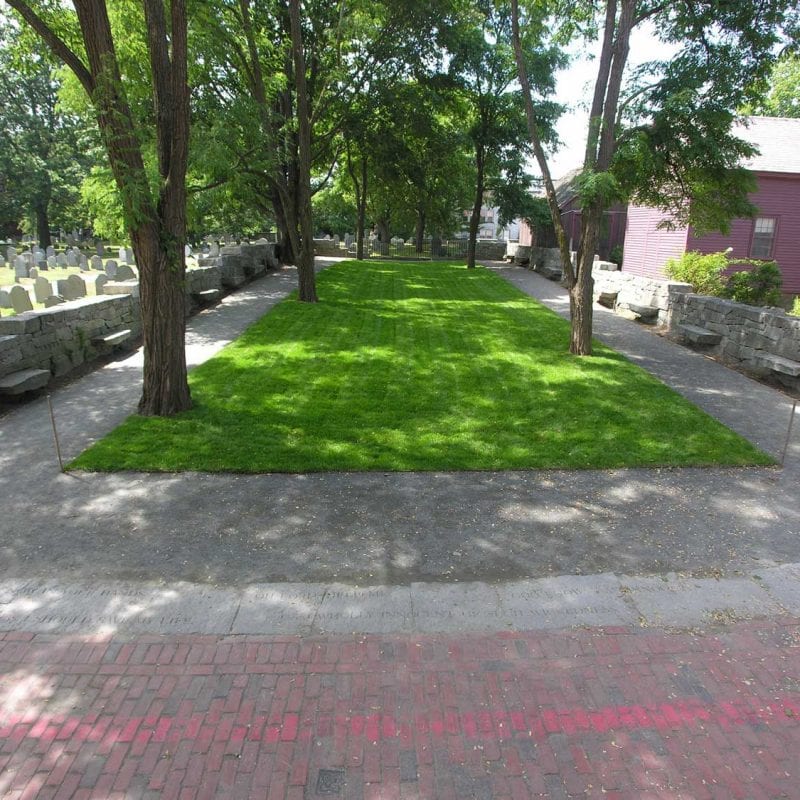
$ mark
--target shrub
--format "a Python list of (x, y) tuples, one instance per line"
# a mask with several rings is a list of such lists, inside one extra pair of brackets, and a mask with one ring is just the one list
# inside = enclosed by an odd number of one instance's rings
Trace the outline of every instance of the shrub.
[(800, 316), (800, 296), (796, 296), (793, 301), (793, 305), (789, 313), (796, 316)]
[[(751, 305), (764, 306), (778, 306), (781, 301), (782, 276), (776, 261), (765, 261), (759, 263), (750, 270), (736, 272), (730, 275), (725, 290), (725, 296), (737, 302)], [(731, 263), (744, 263), (740, 260), (732, 260)]]
[(609, 260), (614, 263), (621, 269), (623, 260), (623, 254), (624, 250), (622, 245), (615, 245), (611, 250), (609, 256)]
[(704, 254), (694, 251), (684, 253), (679, 259), (669, 259), (665, 265), (665, 271), (668, 277), (681, 282), (690, 283), (698, 294), (717, 296), (723, 296), (725, 288), (725, 281), (721, 273), (730, 265), (727, 252)]

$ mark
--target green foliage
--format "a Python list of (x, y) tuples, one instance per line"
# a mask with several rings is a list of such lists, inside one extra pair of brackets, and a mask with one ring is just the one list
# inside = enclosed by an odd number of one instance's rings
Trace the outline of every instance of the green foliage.
[(118, 241), (127, 239), (126, 228), (121, 199), (115, 182), (108, 166), (94, 166), (82, 182), (80, 189), (80, 195), (87, 217), (90, 221), (94, 234), (102, 238)]
[[(729, 276), (723, 295), (737, 302), (758, 306), (778, 306), (781, 301), (782, 276), (776, 261), (763, 261), (755, 264), (752, 269), (733, 273)], [(739, 260), (732, 260), (732, 263), (743, 263)]]
[(725, 283), (722, 273), (729, 267), (729, 260), (726, 252), (707, 254), (702, 254), (696, 251), (691, 251), (683, 254), (679, 259), (669, 259), (666, 263), (664, 268), (667, 276), (674, 280), (689, 283), (693, 286), (695, 293), (720, 297), (724, 295)]
[(171, 418), (133, 417), (71, 464), (73, 468), (266, 472), (302, 472), (332, 470), (424, 470), (562, 468), (602, 468), (645, 465), (767, 464), (771, 459), (616, 352), (596, 343), (594, 359), (568, 357), (569, 323), (487, 270), (446, 263), (344, 262), (319, 274), (320, 304), (308, 305), (287, 298), (230, 346), (191, 373), (193, 410)]
[(338, 186), (334, 186), (317, 193), (313, 199), (313, 213), (315, 232), (332, 235), (355, 231), (356, 225), (356, 211), (352, 199), (346, 196)]
[(800, 296), (795, 296), (793, 302), (792, 307), (789, 313), (795, 316), (800, 317)]
[(787, 53), (775, 64), (770, 76), (763, 82), (764, 96), (744, 109), (745, 113), (771, 116), (800, 118), (800, 55), (793, 53)]
[[(665, 266), (665, 272), (672, 279), (692, 284), (695, 292), (699, 294), (729, 298), (737, 302), (761, 306), (777, 306), (781, 300), (782, 275), (775, 261), (763, 261), (755, 262), (751, 260), (730, 258), (728, 251), (705, 254), (690, 250), (678, 259), (669, 259)], [(725, 272), (738, 265), (748, 265), (752, 269), (733, 272), (726, 276)]]
[(623, 264), (624, 246), (619, 244), (614, 246), (611, 250), (609, 254), (609, 258), (611, 262), (615, 263), (621, 270)]

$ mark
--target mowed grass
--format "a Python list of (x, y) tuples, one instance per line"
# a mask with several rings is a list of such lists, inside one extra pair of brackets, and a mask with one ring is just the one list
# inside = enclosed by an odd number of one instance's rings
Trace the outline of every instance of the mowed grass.
[(602, 468), (649, 465), (769, 464), (773, 460), (615, 352), (595, 342), (595, 356), (581, 359), (568, 354), (569, 324), (486, 269), (443, 263), (343, 263), (319, 274), (320, 304), (300, 304), (293, 296), (278, 305), (225, 350), (190, 374), (194, 409), (172, 418), (132, 417), (74, 461), (70, 467), (94, 470), (297, 472), (348, 470), (487, 470), (539, 468)]

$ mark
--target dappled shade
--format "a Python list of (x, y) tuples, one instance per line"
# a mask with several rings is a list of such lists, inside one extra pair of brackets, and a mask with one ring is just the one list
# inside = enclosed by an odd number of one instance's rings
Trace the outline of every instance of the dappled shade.
[(319, 276), (320, 304), (308, 305), (289, 298), (254, 325), (236, 342), (191, 374), (194, 409), (170, 419), (131, 418), (74, 462), (75, 467), (103, 470), (123, 469), (258, 472), (301, 472), (331, 470), (454, 470), (541, 468), (594, 468), (651, 465), (767, 464), (770, 458), (619, 355), (596, 342), (592, 359), (568, 355), (569, 324), (492, 273), (442, 263), (364, 264), (347, 261)]

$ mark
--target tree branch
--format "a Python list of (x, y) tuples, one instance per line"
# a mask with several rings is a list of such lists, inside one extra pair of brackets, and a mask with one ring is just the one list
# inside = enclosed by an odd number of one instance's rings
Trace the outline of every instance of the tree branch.
[(5, 0), (9, 5), (18, 12), (23, 19), (38, 33), (54, 54), (64, 62), (74, 73), (91, 98), (95, 88), (95, 82), (87, 67), (81, 60), (55, 32), (50, 28), (48, 24), (36, 14), (24, 0)]

